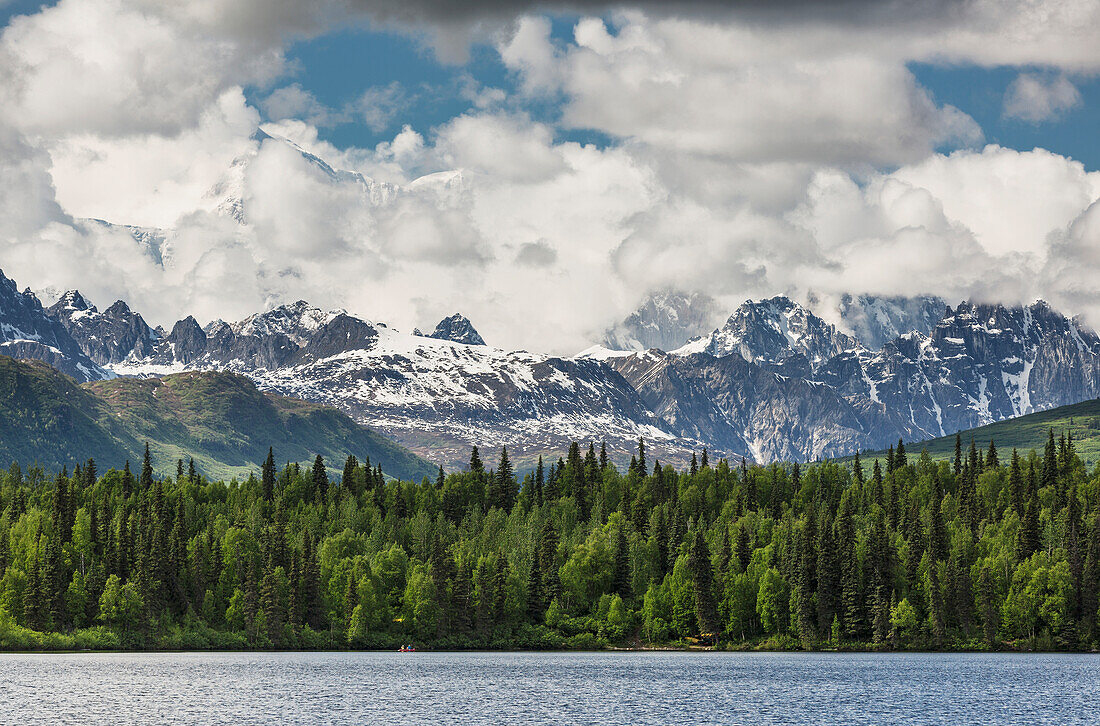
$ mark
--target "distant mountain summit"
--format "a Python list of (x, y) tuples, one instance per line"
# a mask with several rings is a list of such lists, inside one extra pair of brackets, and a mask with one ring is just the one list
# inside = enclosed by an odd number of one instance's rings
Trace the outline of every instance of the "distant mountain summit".
[(703, 352), (719, 358), (736, 354), (749, 362), (776, 369), (788, 375), (807, 376), (831, 358), (844, 352), (857, 350), (863, 347), (856, 339), (842, 332), (801, 305), (784, 296), (777, 296), (766, 300), (745, 302), (731, 315), (723, 326), (715, 330), (707, 337), (698, 339), (675, 351), (681, 355)]
[(469, 319), (459, 313), (455, 313), (439, 322), (432, 333), (427, 336), (432, 338), (470, 345), (486, 345), (485, 341), (473, 326)]

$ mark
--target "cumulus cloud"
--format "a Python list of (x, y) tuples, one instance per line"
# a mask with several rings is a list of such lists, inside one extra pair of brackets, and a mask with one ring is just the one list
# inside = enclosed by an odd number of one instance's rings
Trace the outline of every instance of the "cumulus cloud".
[[(932, 98), (906, 67), (912, 61), (1041, 66), (1072, 74), (1100, 68), (1095, 2), (941, 3), (933, 13), (922, 3), (738, 3), (641, 4), (644, 12), (607, 12), (600, 2), (544, 7), (600, 13), (578, 21), (568, 38), (552, 37), (546, 18), (516, 18), (517, 4), (490, 3), (214, 0), (166, 4), (149, 0), (66, 0), (14, 22), (0, 36), (0, 161), (0, 242), (4, 272), (42, 290), (79, 286), (100, 304), (122, 296), (155, 322), (169, 324), (182, 315), (231, 318), (301, 297), (411, 329), (461, 309), (493, 341), (506, 346), (571, 353), (628, 311), (649, 289), (709, 291), (725, 305), (776, 292), (828, 300), (846, 292), (923, 293), (1022, 301), (1037, 295), (1100, 319), (1100, 300), (1089, 284), (1099, 270), (1098, 174), (1061, 155), (980, 145), (981, 131), (969, 116)], [(416, 92), (384, 84), (335, 109), (286, 77), (285, 42), (363, 16), (447, 40), (456, 54), (470, 36), (490, 38), (521, 87), (515, 97), (467, 76), (461, 85), (470, 109), (431, 129), (402, 124)], [(358, 122), (393, 134), (374, 148), (339, 148), (324, 140), (319, 127)], [(614, 141), (605, 148), (563, 140), (563, 130), (599, 130)], [(247, 105), (242, 88), (259, 88), (260, 111)], [(121, 223), (160, 228), (135, 235)], [(1061, 75), (1040, 76), (1049, 92)], [(533, 112), (560, 106), (560, 118)]]
[(1004, 101), (1004, 116), (1034, 123), (1058, 118), (1063, 112), (1081, 105), (1081, 96), (1076, 87), (1063, 75), (1047, 78), (1036, 74), (1022, 73), (1012, 82), (1006, 91)]
[(795, 35), (744, 26), (720, 26), (626, 14), (613, 34), (601, 19), (589, 18), (577, 23), (572, 44), (560, 49), (552, 42), (546, 19), (524, 19), (500, 52), (505, 63), (520, 74), (528, 93), (564, 94), (563, 123), (574, 128), (595, 128), (615, 136), (680, 153), (724, 156), (741, 162), (786, 161), (837, 164), (892, 164), (920, 159), (942, 144), (969, 144), (982, 138), (977, 123), (956, 108), (936, 105), (900, 59), (889, 62), (870, 54), (857, 54), (842, 43), (827, 47), (802, 44)]
[(14, 17), (0, 37), (0, 116), (8, 123), (33, 135), (49, 137), (85, 133), (111, 137), (150, 133), (173, 135), (198, 123), (213, 101), (228, 89), (246, 83), (266, 83), (284, 71), (285, 66), (281, 46), (247, 43), (215, 33), (203, 25), (175, 22), (169, 11), (157, 12), (153, 6), (121, 0), (64, 0), (33, 15)]

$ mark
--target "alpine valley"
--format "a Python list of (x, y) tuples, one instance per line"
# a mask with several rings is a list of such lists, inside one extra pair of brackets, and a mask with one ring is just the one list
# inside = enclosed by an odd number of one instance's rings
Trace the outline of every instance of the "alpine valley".
[[(1040, 301), (1023, 308), (963, 301), (956, 308), (935, 297), (893, 298), (854, 294), (819, 312), (785, 297), (744, 302), (726, 318), (716, 301), (703, 294), (658, 289), (646, 297), (635, 311), (584, 353), (565, 357), (493, 347), (461, 313), (442, 320), (431, 333), (407, 332), (339, 310), (328, 312), (301, 301), (260, 312), (236, 322), (180, 320), (169, 329), (153, 328), (123, 300), (101, 310), (78, 291), (68, 291), (48, 307), (0, 273), (0, 355), (43, 361), (83, 384), (118, 377), (157, 377), (189, 371), (224, 371), (248, 377), (261, 391), (332, 406), (432, 462), (456, 469), (468, 461), (470, 445), (508, 446), (518, 466), (530, 466), (539, 453), (564, 450), (571, 441), (606, 441), (610, 455), (627, 460), (641, 436), (655, 456), (680, 466), (704, 446), (717, 455), (763, 462), (836, 457), (897, 442), (921, 440), (1100, 396), (1100, 340), (1091, 329)], [(404, 196), (431, 193), (463, 197), (462, 173), (430, 175), (402, 189), (337, 169), (285, 140), (258, 133), (255, 145), (284, 144), (324, 180), (377, 205), (394, 204)], [(250, 224), (241, 181), (253, 157), (244, 154), (207, 195), (213, 212), (238, 225)], [(111, 225), (135, 236), (153, 258), (170, 261), (172, 231)]]

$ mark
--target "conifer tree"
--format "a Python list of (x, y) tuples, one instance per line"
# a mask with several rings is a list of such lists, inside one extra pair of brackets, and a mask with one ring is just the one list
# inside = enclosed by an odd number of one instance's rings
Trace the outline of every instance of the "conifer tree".
[(561, 593), (561, 582), (558, 569), (557, 555), (558, 545), (558, 536), (550, 520), (545, 519), (539, 537), (539, 553), (538, 562), (540, 569), (540, 577), (544, 594), (542, 600), (548, 604)]
[(1045, 450), (1043, 460), (1040, 484), (1040, 488), (1049, 488), (1055, 493), (1055, 510), (1061, 510), (1064, 506), (1064, 496), (1059, 485), (1057, 451), (1052, 427), (1051, 427)]
[(962, 457), (961, 434), (957, 433), (955, 438), (953, 467), (953, 472), (956, 478), (958, 478), (961, 472), (962, 466)]
[(841, 570), (836, 541), (834, 537), (834, 524), (827, 510), (822, 516), (818, 529), (817, 554), (817, 596), (818, 632), (827, 633), (834, 619), (841, 611)]
[[(445, 474), (442, 466), (440, 465), (438, 469), (435, 485), (436, 490), (443, 490), (445, 483)], [(540, 461), (541, 463), (541, 456)]]
[(1024, 487), (1020, 465), (1020, 461), (1018, 451), (1014, 448), (1012, 454), (1009, 473), (1009, 491), (1012, 505), (1018, 517), (1022, 518), (1024, 514)]
[(535, 550), (532, 554), (532, 561), (528, 576), (527, 587), (527, 618), (534, 623), (539, 623), (543, 621), (547, 605), (544, 600), (544, 593), (541, 576), (541, 568), (538, 561), (539, 549), (537, 542)]
[(123, 498), (129, 498), (129, 497), (133, 491), (133, 478), (131, 473), (129, 461), (126, 460), (121, 480)]
[(944, 600), (938, 574), (938, 568), (933, 562), (928, 569), (927, 598), (929, 605), (929, 617), (930, 627), (935, 648), (939, 649), (943, 647), (946, 634), (946, 626)]
[(864, 474), (860, 457), (859, 452), (856, 450), (854, 457), (852, 468), (853, 480), (858, 486), (862, 486), (864, 482)]
[(1082, 572), (1081, 615), (1082, 630), (1087, 640), (1095, 637), (1097, 630), (1098, 610), (1100, 610), (1100, 507), (1097, 507), (1088, 533), (1084, 563)]
[(840, 568), (841, 602), (844, 632), (850, 638), (859, 638), (864, 632), (864, 594), (856, 549), (854, 528), (849, 500), (845, 498), (841, 504), (836, 523), (836, 534), (838, 557)]
[(758, 501), (755, 481), (749, 475), (746, 459), (742, 456), (741, 463), (741, 480), (745, 501), (745, 509), (748, 511), (756, 510), (758, 506)]
[(269, 447), (269, 453), (262, 466), (262, 495), (264, 500), (269, 502), (273, 501), (275, 484), (275, 464), (273, 454), (273, 448)]
[(714, 584), (710, 553), (701, 530), (697, 528), (694, 533), (688, 555), (688, 567), (692, 577), (695, 603), (695, 611), (698, 628), (701, 635), (715, 639), (720, 631), (717, 607), (714, 592)]
[(1017, 532), (1016, 557), (1018, 561), (1026, 560), (1039, 549), (1039, 502), (1034, 464), (1030, 464), (1027, 482), (1027, 490), (1028, 500), (1025, 506), (1024, 514)]
[(655, 522), (651, 533), (656, 552), (656, 567), (655, 580), (660, 581), (669, 569), (669, 536), (663, 507), (654, 511)]
[(873, 466), (871, 493), (871, 502), (881, 507), (885, 506), (883, 479), (882, 471), (878, 460), (876, 459)]
[(509, 513), (516, 500), (516, 483), (512, 467), (509, 460), (506, 447), (502, 447), (500, 462), (495, 474), (496, 484), (496, 500), (495, 505)]
[(999, 615), (994, 588), (993, 577), (989, 566), (983, 565), (979, 571), (976, 590), (976, 601), (982, 620), (982, 627), (984, 640), (989, 647), (995, 646)]
[(354, 493), (356, 489), (355, 475), (359, 468), (359, 464), (357, 458), (353, 455), (348, 455), (345, 460), (345, 464), (341, 477), (341, 488), (345, 491)]
[(140, 486), (143, 491), (147, 490), (152, 486), (153, 478), (149, 445), (146, 441), (144, 450), (143, 461), (140, 480)]
[(317, 499), (318, 503), (324, 503), (327, 498), (329, 480), (323, 458), (320, 454), (317, 454), (312, 467), (311, 480), (314, 493)]
[(629, 600), (632, 594), (630, 558), (630, 553), (624, 530), (625, 524), (621, 524), (614, 528), (612, 544), (613, 569), (612, 578), (612, 592), (617, 594), (625, 600)]
[(282, 644), (283, 622), (283, 612), (279, 597), (275, 575), (273, 571), (267, 571), (263, 578), (260, 591), (260, 606), (264, 614), (266, 634), (273, 646), (278, 647)]
[(752, 552), (748, 530), (746, 524), (742, 524), (738, 527), (738, 531), (735, 554), (740, 568), (742, 572), (746, 571), (751, 560)]
[(930, 553), (934, 562), (947, 560), (948, 554), (948, 545), (947, 532), (942, 513), (942, 500), (933, 502), (930, 508), (930, 517), (928, 545)]

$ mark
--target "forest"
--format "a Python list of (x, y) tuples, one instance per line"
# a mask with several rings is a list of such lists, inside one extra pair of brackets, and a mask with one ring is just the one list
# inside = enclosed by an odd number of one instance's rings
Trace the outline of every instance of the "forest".
[(101, 471), (91, 459), (55, 474), (14, 464), (0, 476), (0, 649), (390, 649), (405, 644), (434, 649), (590, 649), (610, 647), (714, 647), (728, 649), (951, 650), (1082, 650), (1097, 647), (1100, 570), (1100, 467), (1090, 473), (1075, 453), (1073, 439), (1051, 432), (1043, 452), (1009, 452), (956, 440), (953, 460), (933, 462), (927, 454), (911, 455), (900, 441), (883, 460), (760, 465), (709, 459), (705, 449), (682, 471), (649, 459), (642, 440), (628, 466), (616, 467), (600, 445), (574, 443), (565, 455), (517, 478), (506, 449), (493, 453), (488, 467), (475, 446), (467, 469), (414, 481), (395, 481), (368, 460), (277, 464), (273, 450), (246, 481), (211, 481), (182, 459), (169, 474), (154, 473), (147, 454), (141, 468)]

